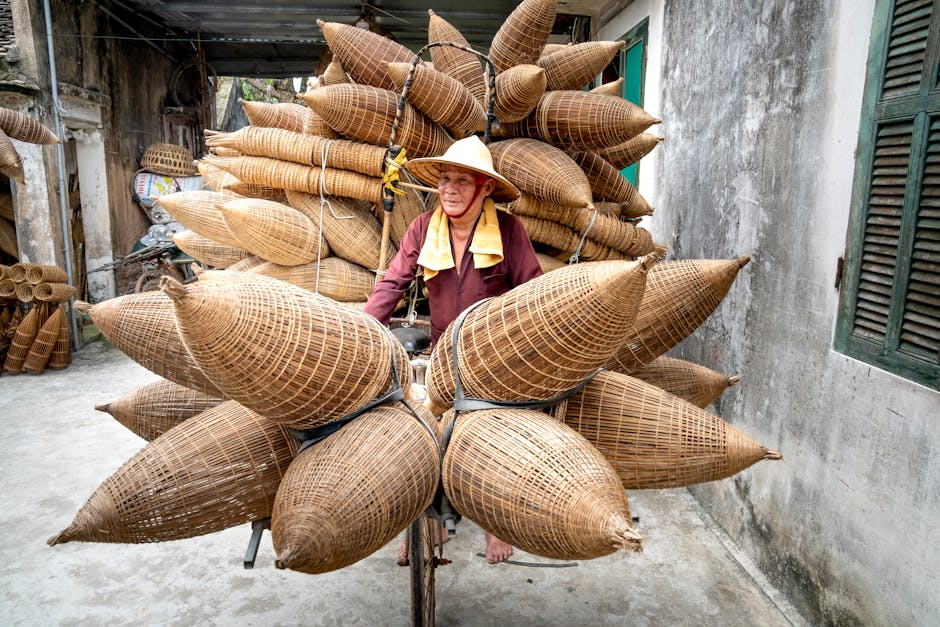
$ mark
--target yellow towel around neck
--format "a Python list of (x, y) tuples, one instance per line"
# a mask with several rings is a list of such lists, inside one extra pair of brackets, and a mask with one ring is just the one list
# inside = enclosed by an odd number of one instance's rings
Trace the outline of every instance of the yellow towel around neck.
[[(440, 271), (455, 267), (455, 262), (452, 254), (449, 233), (449, 220), (439, 205), (430, 220), (425, 240), (416, 263), (424, 268), (425, 281), (431, 279)], [(469, 248), (473, 256), (475, 268), (479, 269), (493, 266), (504, 260), (503, 249), (496, 208), (494, 202), (486, 197), (482, 213), (477, 223)]]

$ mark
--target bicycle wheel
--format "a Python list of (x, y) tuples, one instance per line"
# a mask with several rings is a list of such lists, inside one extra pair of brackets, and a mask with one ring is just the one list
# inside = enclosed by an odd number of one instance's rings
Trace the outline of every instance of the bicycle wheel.
[(136, 281), (134, 291), (136, 293), (158, 290), (160, 278), (165, 275), (171, 276), (180, 281), (184, 280), (181, 273), (176, 267), (165, 267), (161, 268), (156, 268), (144, 271)]
[(433, 627), (435, 623), (435, 573), (437, 562), (435, 539), (439, 534), (434, 533), (439, 523), (435, 520), (422, 515), (409, 528), (409, 566), (411, 585), (411, 609), (412, 625), (420, 627)]

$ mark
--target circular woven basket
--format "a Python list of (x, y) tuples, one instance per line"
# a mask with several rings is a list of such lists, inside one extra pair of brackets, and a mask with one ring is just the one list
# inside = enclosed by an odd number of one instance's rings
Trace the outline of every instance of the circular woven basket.
[(657, 387), (630, 376), (614, 372), (602, 371), (581, 391), (568, 399), (563, 420), (595, 445), (613, 465), (626, 489), (674, 488), (728, 477), (761, 460), (781, 459), (780, 454), (763, 447), (738, 429), (706, 411)]
[(290, 466), (278, 490), (273, 509), (271, 531), (277, 557), (276, 566), (312, 574), (326, 572), (350, 565), (368, 556), (392, 540), (427, 508), (435, 493), (440, 477), (440, 449), (430, 426), (435, 420), (420, 403), (413, 406), (421, 422), (398, 403), (378, 407), (367, 412), (325, 439), (302, 451)]
[(298, 448), (298, 441), (284, 428), (235, 402), (225, 402), (185, 421), (149, 443), (99, 486), (80, 510), (69, 527), (47, 541), (51, 545), (72, 541), (122, 543), (148, 543), (194, 537), (270, 516), (277, 489)]
[(188, 150), (179, 145), (163, 143), (156, 143), (149, 145), (141, 159), (140, 164), (141, 168), (147, 171), (173, 177), (188, 177), (196, 174), (193, 156)]

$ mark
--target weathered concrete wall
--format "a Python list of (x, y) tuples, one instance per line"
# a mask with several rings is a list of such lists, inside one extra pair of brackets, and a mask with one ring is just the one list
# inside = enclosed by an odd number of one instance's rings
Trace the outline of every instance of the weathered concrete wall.
[(874, 2), (770, 0), (754, 3), (671, 0), (650, 5), (663, 8), (661, 95), (662, 132), (668, 139), (652, 154), (660, 180), (655, 195), (640, 187), (658, 209), (651, 228), (657, 240), (670, 243), (670, 258), (727, 258), (750, 253), (753, 257), (715, 314), (673, 353), (728, 374), (740, 373), (743, 384), (727, 392), (713, 407), (715, 413), (786, 457), (783, 462), (763, 462), (731, 479), (694, 488), (694, 494), (813, 624), (932, 624), (940, 614), (938, 567), (940, 560), (940, 394), (834, 352), (831, 345), (839, 294), (834, 286), (836, 264), (845, 247), (860, 112)]

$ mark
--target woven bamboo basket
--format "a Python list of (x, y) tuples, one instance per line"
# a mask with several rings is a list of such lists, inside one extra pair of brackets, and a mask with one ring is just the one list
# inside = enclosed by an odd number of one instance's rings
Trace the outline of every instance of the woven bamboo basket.
[(323, 118), (307, 107), (303, 131), (303, 135), (316, 136), (325, 139), (339, 139), (340, 135), (333, 128), (329, 126)]
[(269, 262), (259, 257), (251, 255), (249, 257), (234, 264), (228, 267), (227, 270), (234, 272), (247, 272), (253, 268)]
[(240, 99), (239, 103), (242, 107), (251, 125), (259, 127), (277, 128), (299, 133), (303, 132), (306, 116), (306, 107), (297, 103), (272, 103)]
[(148, 146), (140, 160), (141, 169), (158, 174), (173, 177), (185, 177), (192, 176), (196, 173), (193, 156), (187, 149), (179, 145), (164, 143), (155, 143)]
[(27, 355), (22, 365), (22, 370), (36, 374), (41, 374), (45, 369), (53, 351), (60, 332), (62, 312), (61, 308), (56, 307), (52, 314), (43, 322), (34, 339)]
[(350, 565), (370, 555), (391, 541), (429, 506), (437, 488), (440, 475), (440, 450), (430, 426), (435, 420), (422, 405), (414, 404), (420, 422), (398, 403), (380, 406), (367, 412), (325, 439), (302, 451), (290, 466), (278, 490), (274, 504), (271, 528), (277, 567), (313, 574), (331, 571)]
[(6, 108), (0, 107), (0, 129), (10, 138), (29, 143), (40, 144), (53, 144), (62, 142), (51, 130), (28, 115)]
[(526, 216), (555, 222), (573, 228), (581, 211), (587, 211), (590, 215), (591, 209), (580, 209), (568, 207), (544, 200), (523, 191), (518, 198), (507, 206), (507, 210), (518, 216)]
[(26, 273), (25, 278), (28, 283), (35, 285), (42, 282), (59, 283), (68, 282), (68, 277), (66, 271), (58, 266), (46, 265), (33, 265), (26, 268)]
[(0, 173), (8, 177), (21, 184), (25, 183), (25, 175), (21, 158), (10, 138), (0, 129)]
[(16, 298), (22, 302), (32, 302), (35, 298), (33, 286), (24, 281), (16, 284), (15, 291)]
[(4, 279), (8, 277), (10, 266), (4, 264), (0, 264), (0, 280)]
[[(429, 49), (430, 56), (435, 69), (454, 78), (467, 87), (477, 100), (482, 104), (485, 100), (486, 87), (480, 58), (476, 54), (450, 46), (437, 46)], [(428, 43), (443, 42), (450, 42), (469, 47), (467, 40), (452, 24), (435, 14), (432, 10), (428, 10), (429, 17), (428, 30)]]
[(375, 275), (362, 266), (338, 257), (329, 257), (319, 261), (291, 267), (278, 265), (268, 262), (252, 268), (249, 272), (253, 274), (260, 274), (281, 280), (340, 302), (364, 302), (368, 299), (375, 284)]
[(522, 0), (502, 24), (492, 39), (489, 56), (498, 74), (518, 64), (532, 64), (538, 59), (542, 49), (551, 33), (556, 14), (556, 0)]
[[(429, 193), (426, 200), (421, 193), (413, 189), (406, 189), (404, 194), (400, 195), (395, 194), (393, 211), (389, 215), (391, 240), (398, 248), (412, 221), (431, 207), (436, 207), (439, 201), (437, 193)], [(394, 258), (390, 256), (388, 260)]]
[[(378, 268), (382, 236), (382, 228), (373, 214), (350, 199), (333, 196), (326, 198), (328, 202), (322, 205), (320, 196), (301, 192), (288, 192), (288, 200), (291, 206), (315, 223), (321, 224), (325, 238), (334, 254), (367, 269), (374, 269)], [(393, 257), (397, 251), (395, 247), (391, 247), (389, 258)]]
[(195, 259), (210, 266), (218, 268), (226, 268), (251, 256), (251, 253), (242, 249), (217, 242), (189, 230), (173, 233), (173, 240), (177, 247)]
[[(486, 114), (481, 103), (474, 96), (470, 90), (457, 80), (441, 72), (431, 68), (430, 64), (419, 63), (414, 69), (411, 86), (406, 99), (432, 121), (437, 123), (459, 136), (476, 131), (484, 131), (486, 127)], [(395, 87), (395, 91), (401, 92), (412, 66), (407, 63), (387, 63), (387, 72)]]
[(661, 355), (649, 363), (638, 367), (629, 373), (624, 373), (664, 390), (701, 408), (705, 408), (720, 396), (728, 387), (736, 385), (741, 381), (737, 375), (728, 377), (704, 366), (685, 360)]
[(209, 150), (209, 154), (211, 154), (222, 157), (233, 157), (242, 156), (241, 152), (235, 149), (222, 147), (214, 147)]
[(277, 489), (298, 448), (298, 441), (284, 428), (233, 402), (226, 402), (179, 424), (145, 446), (96, 489), (68, 527), (47, 541), (51, 545), (72, 541), (122, 543), (143, 543), (167, 541), (199, 536), (270, 516)]
[(9, 266), (8, 277), (17, 283), (27, 282), (27, 275), (30, 268), (41, 266), (40, 264), (25, 262), (19, 262)]
[(334, 421), (385, 394), (391, 388), (393, 354), (402, 388), (409, 389), (412, 377), (409, 359), (400, 344), (371, 316), (339, 305), (332, 300), (267, 276), (209, 270), (195, 283), (186, 286), (165, 277), (160, 287), (174, 300), (177, 326), (194, 360), (224, 394), (278, 423), (297, 428), (311, 428)]
[(580, 167), (566, 154), (561, 150), (544, 142), (530, 139), (509, 139), (488, 144), (496, 170), (521, 190), (539, 198), (567, 207), (591, 207), (592, 199), (590, 185)]
[(62, 305), (60, 308), (63, 312), (60, 318), (60, 328), (58, 336), (47, 364), (47, 368), (56, 370), (65, 368), (70, 364), (72, 359), (71, 352), (70, 329), (70, 321)]
[(554, 559), (591, 559), (610, 554), (620, 549), (641, 550), (641, 537), (632, 527), (628, 500), (610, 463), (582, 436), (562, 423), (539, 412), (516, 409), (500, 409), (470, 412), (459, 416), (445, 454), (441, 472), (445, 493), (455, 509), (501, 539), (530, 553)]
[(197, 169), (200, 176), (205, 180), (201, 191), (210, 191), (222, 193), (230, 198), (240, 197), (240, 195), (228, 189), (227, 186), (235, 183), (240, 182), (234, 175), (214, 165), (209, 164), (204, 159), (197, 162)]
[(16, 232), (15, 227), (11, 223), (4, 219), (0, 219), (0, 250), (15, 258), (19, 258), (19, 252)]
[(761, 460), (779, 460), (781, 455), (762, 446), (736, 428), (701, 408), (641, 380), (619, 373), (602, 371), (581, 391), (568, 400), (563, 420), (598, 448), (613, 465), (626, 489), (674, 488), (726, 478)]
[(597, 154), (609, 162), (617, 169), (622, 169), (639, 161), (662, 142), (665, 138), (648, 133), (640, 133), (639, 135), (620, 144), (597, 150)]
[(582, 236), (569, 227), (552, 220), (517, 214), (531, 240), (542, 243), (570, 255), (575, 251), (582, 240)]
[(56, 303), (67, 301), (74, 296), (77, 290), (74, 286), (66, 283), (41, 282), (32, 286), (33, 297), (38, 301), (46, 301)]
[(300, 212), (288, 205), (260, 199), (243, 198), (229, 201), (219, 208), (226, 225), (245, 250), (257, 256), (281, 265), (300, 265), (318, 259), (320, 254), (328, 252), (329, 247), (322, 244), (320, 228)]
[(650, 272), (644, 297), (633, 325), (620, 339), (620, 348), (607, 365), (611, 371), (629, 372), (665, 353), (694, 331), (718, 306), (729, 290), (740, 269), (750, 261), (749, 255), (729, 260), (683, 260), (664, 262)]
[(7, 278), (0, 279), (0, 298), (16, 298), (16, 289), (17, 283), (11, 278), (7, 277)]
[(242, 247), (240, 242), (232, 233), (222, 217), (220, 206), (233, 199), (224, 193), (200, 190), (194, 190), (171, 193), (160, 197), (157, 203), (176, 220), (192, 231), (209, 239), (217, 242), (238, 248)]
[(546, 43), (543, 47), (539, 57), (540, 59), (565, 49), (573, 45), (571, 42), (568, 42), (563, 44), (559, 43)]
[(415, 59), (415, 54), (397, 42), (367, 30), (344, 24), (325, 21), (318, 19), (317, 24), (321, 29), (330, 49), (349, 77), (355, 82), (388, 90), (394, 89), (394, 84), (387, 74), (387, 63), (392, 62), (410, 63)]
[(519, 129), (523, 135), (571, 150), (596, 150), (622, 143), (640, 134), (652, 125), (662, 121), (627, 100), (579, 91), (547, 91), (531, 115), (521, 122)]
[(327, 66), (324, 71), (319, 77), (319, 86), (325, 86), (351, 82), (342, 65), (334, 58)]
[(236, 180), (227, 183), (224, 192), (232, 192), (235, 197), (248, 198), (253, 198), (282, 203), (286, 203), (286, 190), (275, 188), (265, 185), (252, 184)]
[(579, 233), (587, 232), (591, 240), (631, 257), (637, 257), (652, 253), (663, 253), (662, 247), (654, 242), (649, 231), (630, 222), (621, 221), (612, 216), (600, 214), (595, 216), (589, 210), (582, 210), (577, 214), (574, 226), (575, 231)]
[(548, 272), (565, 267), (567, 264), (560, 260), (544, 253), (536, 253), (536, 256), (543, 271), (544, 272)]
[(524, 64), (511, 67), (496, 76), (496, 92), (494, 106), (494, 113), (500, 122), (515, 122), (523, 119), (533, 111), (544, 93), (546, 88), (546, 79), (544, 70), (536, 65), (528, 64)]
[(589, 93), (619, 97), (622, 97), (624, 84), (624, 78), (620, 76), (617, 80), (603, 84), (590, 90)]
[(111, 402), (95, 406), (96, 410), (108, 413), (121, 424), (140, 437), (148, 441), (153, 440), (189, 418), (225, 402), (222, 397), (206, 395), (167, 380), (161, 380), (141, 387)]
[(300, 191), (312, 193), (323, 193), (377, 202), (382, 199), (382, 180), (377, 177), (369, 177), (356, 172), (326, 167), (310, 166), (262, 157), (250, 157), (228, 159), (207, 157), (211, 162), (228, 171), (244, 182), (268, 186), (291, 191)]
[(333, 168), (356, 171), (369, 176), (379, 177), (383, 175), (386, 148), (348, 140), (332, 140), (318, 136), (295, 133), (281, 129), (248, 126), (233, 132), (214, 135), (206, 139), (207, 145), (235, 147), (246, 156), (260, 156), (309, 165), (326, 165)]
[(545, 69), (548, 90), (578, 90), (601, 74), (624, 45), (625, 41), (590, 41), (567, 46), (554, 54), (540, 57), (535, 64)]
[(145, 368), (171, 381), (209, 395), (222, 396), (221, 392), (203, 373), (196, 364), (185, 347), (177, 329), (172, 302), (162, 292), (153, 291), (113, 298), (91, 306), (88, 313), (99, 331), (116, 347)]
[[(631, 326), (644, 291), (647, 269), (655, 260), (651, 255), (640, 262), (613, 262), (573, 265), (538, 277), (469, 311), (457, 336), (457, 361), (462, 384), (467, 396), (500, 401), (548, 400), (576, 385), (613, 355), (622, 336)], [(453, 322), (441, 337), (432, 353), (426, 378), (428, 398), (442, 408), (454, 400)]]
[[(399, 96), (391, 90), (360, 84), (340, 84), (306, 92), (301, 98), (333, 128), (343, 135), (371, 145), (387, 146), (396, 114)], [(438, 156), (444, 153), (453, 140), (441, 126), (432, 121), (406, 101), (403, 107), (396, 142), (405, 148), (409, 158)]]
[(5, 358), (3, 366), (4, 371), (15, 374), (22, 372), (23, 365), (38, 331), (40, 327), (45, 321), (45, 316), (41, 307), (33, 306), (26, 314), (18, 324)]
[[(593, 197), (623, 204), (628, 206), (636, 202), (637, 190), (614, 166), (592, 151), (571, 153), (571, 157), (583, 170), (591, 186)], [(645, 201), (640, 205), (645, 206)]]

